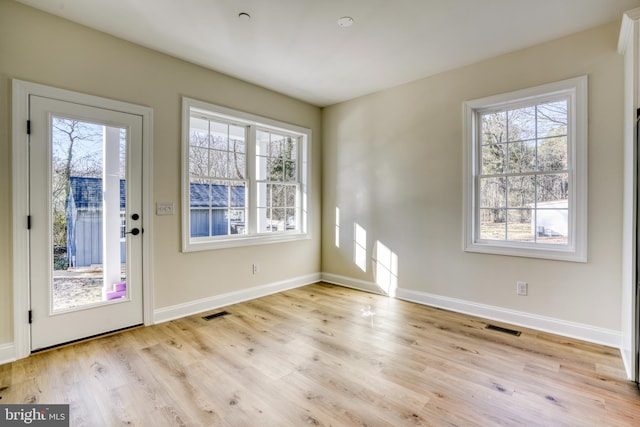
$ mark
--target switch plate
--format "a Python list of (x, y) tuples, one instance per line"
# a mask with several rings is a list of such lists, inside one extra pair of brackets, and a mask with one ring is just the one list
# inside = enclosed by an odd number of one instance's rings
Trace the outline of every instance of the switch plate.
[(174, 203), (172, 202), (157, 202), (156, 205), (156, 215), (174, 215)]
[(528, 286), (527, 282), (519, 281), (517, 283), (517, 295), (523, 296), (527, 296), (528, 292)]

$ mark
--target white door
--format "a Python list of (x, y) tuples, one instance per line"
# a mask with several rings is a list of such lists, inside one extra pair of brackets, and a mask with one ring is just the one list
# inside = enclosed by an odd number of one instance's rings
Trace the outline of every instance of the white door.
[(31, 349), (36, 350), (143, 323), (142, 276), (142, 116), (38, 96), (29, 95), (29, 140), (30, 265)]

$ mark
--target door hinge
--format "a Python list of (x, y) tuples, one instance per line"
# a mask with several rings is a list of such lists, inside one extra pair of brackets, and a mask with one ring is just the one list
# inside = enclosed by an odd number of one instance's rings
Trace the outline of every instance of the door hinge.
[(31, 228), (31, 217), (29, 214), (27, 217), (27, 229), (30, 230)]
[(32, 322), (32, 310), (29, 310), (28, 313), (28, 323), (31, 324)]
[(31, 133), (31, 124), (30, 120), (27, 120), (26, 130), (28, 135), (32, 134)]

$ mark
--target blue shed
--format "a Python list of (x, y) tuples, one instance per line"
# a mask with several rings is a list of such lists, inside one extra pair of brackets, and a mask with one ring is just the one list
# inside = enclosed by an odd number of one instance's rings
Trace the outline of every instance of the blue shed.
[(244, 233), (245, 222), (244, 217), (244, 210), (246, 205), (245, 196), (245, 186), (231, 186), (218, 184), (196, 183), (190, 183), (190, 231), (191, 237), (202, 237)]
[[(67, 254), (70, 267), (89, 266), (93, 264), (102, 264), (102, 218), (103, 190), (101, 178), (81, 177), (70, 177), (70, 187), (69, 196), (66, 202), (67, 232)], [(218, 184), (192, 183), (190, 187), (190, 229), (192, 237), (201, 237), (232, 234), (243, 234), (245, 225), (244, 210), (246, 205), (245, 194), (245, 186), (231, 186)], [(121, 263), (126, 262), (125, 241), (125, 180), (120, 180), (121, 242)]]
[[(69, 267), (89, 266), (93, 264), (102, 264), (102, 220), (103, 190), (101, 178), (83, 177), (69, 177), (69, 194), (66, 204), (67, 232), (67, 253)], [(125, 180), (120, 179), (120, 206), (121, 218), (124, 219), (125, 213)], [(121, 226), (121, 262), (125, 262), (126, 258), (124, 236)]]

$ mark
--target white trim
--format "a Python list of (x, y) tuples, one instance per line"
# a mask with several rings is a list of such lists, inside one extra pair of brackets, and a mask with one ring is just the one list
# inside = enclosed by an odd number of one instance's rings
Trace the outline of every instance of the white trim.
[(637, 287), (637, 258), (636, 244), (638, 240), (637, 219), (637, 196), (638, 180), (637, 163), (638, 155), (636, 137), (636, 110), (638, 106), (640, 78), (639, 54), (639, 35), (640, 7), (627, 12), (623, 15), (618, 46), (618, 52), (624, 55), (624, 147), (623, 184), (622, 273), (621, 288), (622, 292), (621, 307), (621, 320), (623, 336), (623, 341), (621, 351), (623, 360), (628, 377), (633, 380), (637, 380), (638, 374), (637, 342), (638, 312), (636, 291)]
[(16, 360), (15, 353), (15, 349), (14, 344), (10, 343), (6, 344), (1, 344), (0, 347), (0, 365), (12, 362)]
[[(307, 240), (311, 239), (310, 233), (255, 234), (253, 235), (233, 235), (233, 237), (223, 238), (219, 240), (201, 240), (203, 241), (193, 240), (188, 243), (189, 235), (188, 237), (190, 227), (183, 225), (183, 229), (187, 231), (183, 233), (183, 242), (188, 242), (183, 245), (182, 251), (186, 253), (199, 251), (259, 245), (290, 242), (294, 241)], [(184, 222), (188, 221), (189, 212), (183, 213)], [(185, 210), (184, 206), (189, 206), (189, 201), (183, 201), (183, 211)]]
[[(620, 348), (622, 337), (622, 332), (579, 323), (489, 305), (417, 291), (402, 288), (398, 288), (396, 292), (396, 298), (415, 303), (488, 319), (528, 328), (616, 348)], [(375, 283), (322, 272), (322, 280), (337, 285), (380, 294), (380, 289)]]
[(509, 309), (483, 304), (406, 289), (398, 288), (397, 298), (426, 305), (493, 320), (572, 338), (603, 345), (620, 348), (622, 337), (621, 332), (593, 326)]
[[(588, 208), (587, 173), (588, 159), (587, 155), (588, 143), (587, 139), (588, 119), (587, 101), (588, 89), (587, 75), (516, 91), (463, 102), (463, 231), (463, 251), (578, 262), (587, 262), (587, 239), (588, 235), (587, 222)], [(542, 101), (553, 98), (560, 95), (569, 96), (569, 159), (573, 159), (569, 168), (571, 186), (569, 198), (569, 243), (565, 245), (487, 240), (478, 240), (477, 235), (477, 200), (479, 189), (476, 179), (479, 162), (476, 113), (481, 110), (509, 108), (516, 105)]]
[[(307, 128), (224, 107), (182, 96), (181, 158), (182, 172), (181, 176), (182, 204), (181, 234), (182, 238), (182, 252), (188, 252), (219, 249), (305, 240), (312, 239), (310, 225), (312, 220), (310, 191), (312, 176), (310, 156), (312, 152), (312, 130)], [(246, 221), (249, 233), (245, 235), (233, 235), (191, 239), (190, 229), (190, 195), (189, 134), (192, 109), (206, 116), (253, 128), (247, 135), (246, 147), (247, 165), (247, 177), (249, 197), (247, 201), (248, 220)], [(256, 180), (255, 173), (255, 145), (254, 134), (256, 129), (271, 130), (301, 138), (302, 142), (299, 146), (298, 156), (298, 167), (301, 196), (300, 205), (300, 230), (278, 233), (256, 233), (254, 218), (256, 214), (255, 197)]]
[(350, 288), (367, 292), (384, 295), (386, 294), (382, 290), (376, 283), (334, 274), (322, 272), (321, 275), (321, 280), (328, 283)]
[(143, 201), (143, 225), (148, 232), (142, 234), (144, 255), (142, 263), (143, 277), (143, 320), (146, 326), (152, 324), (153, 294), (151, 262), (152, 258), (152, 226), (153, 222), (152, 185), (153, 110), (147, 107), (20, 80), (12, 78), (12, 156), (13, 252), (14, 338), (13, 343), (16, 359), (27, 357), (31, 351), (30, 328), (27, 314), (30, 308), (29, 289), (29, 235), (26, 225), (26, 218), (29, 214), (29, 199), (28, 136), (26, 132), (26, 123), (29, 118), (29, 95), (35, 95), (139, 115), (143, 120)]
[(31, 91), (31, 86), (13, 79), (12, 96), (12, 202), (13, 207), (12, 218), (13, 246), (13, 313), (14, 337), (13, 342), (16, 358), (24, 358), (30, 354), (30, 329), (28, 321), (28, 312), (30, 307), (29, 288), (30, 278), (28, 261), (29, 257), (29, 234), (26, 224), (26, 218), (29, 214), (29, 168), (24, 166), (29, 165), (28, 150), (28, 136), (26, 132), (26, 122), (29, 117), (29, 109), (28, 96)]
[(153, 202), (153, 110), (150, 108), (145, 108), (146, 112), (143, 116), (142, 178), (142, 189), (143, 231), (142, 235), (143, 255), (142, 268), (143, 306), (143, 321), (145, 326), (153, 325), (154, 296), (154, 277), (152, 265), (153, 263), (153, 225), (155, 212)]
[(617, 49), (619, 53), (624, 55), (634, 34), (636, 21), (640, 20), (640, 8), (635, 8), (624, 13), (622, 17), (621, 27), (619, 35), (618, 45)]
[(627, 379), (631, 381), (635, 381), (635, 368), (634, 366), (635, 360), (632, 355), (628, 352), (621, 348), (620, 350), (624, 368), (627, 376)]
[(308, 275), (273, 283), (258, 286), (192, 301), (154, 310), (154, 323), (160, 323), (223, 307), (258, 298), (283, 291), (315, 283), (321, 280), (321, 275), (318, 273)]

